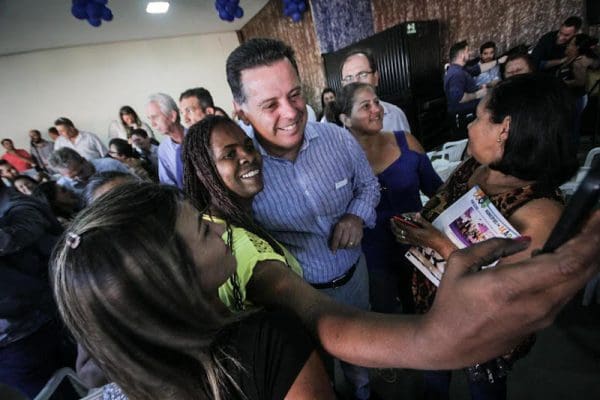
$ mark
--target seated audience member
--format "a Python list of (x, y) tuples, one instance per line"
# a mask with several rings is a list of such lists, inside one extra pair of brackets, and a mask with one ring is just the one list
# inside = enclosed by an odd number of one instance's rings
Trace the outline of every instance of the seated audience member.
[(20, 175), (14, 178), (13, 184), (14, 188), (24, 195), (31, 195), (34, 189), (38, 186), (40, 182), (31, 177), (27, 175)]
[(154, 139), (154, 134), (150, 126), (141, 120), (136, 112), (132, 107), (126, 105), (119, 108), (119, 120), (112, 121), (108, 130), (108, 135), (109, 139), (118, 138), (129, 140), (134, 129), (143, 129)]
[(230, 118), (229, 117), (229, 116), (222, 108), (218, 107), (214, 107), (214, 114), (217, 115)]
[(96, 134), (89, 132), (81, 131), (76, 128), (71, 120), (67, 118), (62, 117), (57, 119), (54, 123), (60, 136), (55, 142), (54, 147), (55, 151), (64, 148), (68, 148), (78, 152), (81, 156), (90, 161), (96, 159), (104, 157), (107, 153), (107, 150), (105, 146)]
[(90, 177), (96, 172), (111, 171), (120, 171), (125, 173), (129, 172), (127, 166), (116, 160), (109, 158), (98, 158), (90, 161), (85, 159), (77, 152), (69, 148), (60, 148), (52, 153), (50, 159), (50, 163), (53, 169), (57, 170), (62, 177), (57, 181), (58, 184), (72, 191), (78, 195), (81, 195), (87, 184)]
[[(558, 187), (577, 171), (578, 165), (574, 148), (569, 142), (573, 105), (564, 85), (552, 76), (528, 74), (516, 76), (500, 83), (477, 105), (477, 119), (469, 125), (469, 151), (471, 158), (462, 163), (436, 195), (432, 197), (415, 220), (424, 228), (412, 228), (396, 222), (392, 227), (400, 243), (432, 248), (447, 260), (458, 249), (444, 233), (433, 227), (430, 222), (475, 185), (481, 188), (500, 212), (519, 233), (531, 240), (531, 249), (538, 249), (542, 247), (563, 211), (564, 201)], [(533, 343), (533, 338), (528, 338), (507, 355), (472, 368), (487, 379), (469, 379), (472, 398), (485, 399), (502, 399), (506, 397), (507, 371), (517, 359), (526, 355)], [(434, 299), (437, 288), (416, 269), (413, 277), (415, 300), (419, 312), (426, 313)], [(451, 372), (430, 372), (425, 374), (426, 398), (448, 398)], [(499, 265), (527, 260), (531, 257), (531, 251), (527, 250), (502, 258)], [(497, 320), (500, 325), (505, 320)]]
[(60, 136), (56, 127), (53, 126), (49, 127), (48, 130), (47, 130), (49, 138), (54, 142), (56, 142)]
[(97, 198), (116, 187), (126, 183), (143, 182), (140, 178), (132, 174), (115, 171), (107, 171), (94, 174), (90, 179), (84, 193), (85, 204), (89, 205)]
[[(372, 86), (377, 87), (379, 82), (380, 77), (376, 62), (372, 52), (368, 49), (358, 49), (347, 54), (342, 62), (341, 67), (342, 85), (346, 85), (353, 82), (359, 82), (371, 84)], [(390, 132), (398, 131), (411, 132), (408, 120), (404, 112), (398, 107), (390, 103), (379, 101), (384, 110), (383, 125), (383, 130)]]
[(541, 71), (546, 71), (550, 73), (555, 73), (559, 66), (566, 61), (565, 52), (567, 46), (570, 41), (579, 31), (582, 25), (582, 19), (576, 16), (571, 16), (565, 20), (558, 31), (552, 31), (547, 33), (542, 36), (534, 48), (531, 54), (535, 68)]
[(60, 185), (53, 181), (49, 181), (41, 183), (35, 188), (31, 194), (31, 196), (47, 204), (54, 215), (62, 225), (66, 226), (81, 208), (81, 199), (72, 191)]
[(7, 188), (0, 181), (0, 383), (17, 389), (30, 399), (34, 398), (56, 371), (62, 367), (74, 367), (74, 347), (70, 343), (65, 331), (57, 317), (57, 312), (48, 282), (48, 262), (53, 246), (63, 229), (45, 205), (29, 196), (25, 196), (11, 188)]
[(7, 161), (3, 159), (0, 159), (0, 177), (6, 186), (13, 186), (13, 182), (15, 178), (19, 175), (18, 171)]
[(33, 168), (35, 162), (29, 153), (23, 149), (16, 149), (12, 140), (10, 139), (4, 139), (0, 142), (6, 151), (2, 156), (2, 159), (7, 161), (19, 172), (23, 172)]
[(209, 91), (201, 87), (188, 89), (181, 94), (179, 100), (180, 110), (183, 124), (187, 128), (196, 123), (202, 120), (205, 116), (210, 115), (215, 113), (215, 108), (212, 96)]
[(369, 274), (370, 294), (370, 303), (373, 311), (391, 313), (399, 310), (397, 298), (401, 300), (403, 312), (413, 312), (411, 285), (410, 262), (403, 257), (397, 257), (408, 250), (408, 246), (399, 247), (396, 243), (388, 221), (394, 216), (409, 212), (419, 212), (422, 207), (420, 191), (431, 197), (441, 185), (442, 181), (434, 170), (421, 145), (415, 137), (408, 132), (386, 132), (382, 130), (382, 118), (383, 110), (372, 86), (362, 83), (352, 83), (341, 88), (336, 103), (341, 110), (340, 119), (349, 130), (365, 152), (370, 165), (379, 182), (381, 189), (381, 198), (376, 208), (377, 219), (374, 229), (365, 228), (361, 246), (366, 257)]
[[(189, 398), (212, 370), (196, 361), (198, 352), (216, 351), (232, 335), (206, 336), (206, 327), (197, 323), (221, 312), (228, 315), (216, 297), (217, 286), (229, 279), (236, 269), (231, 247), (222, 238), (231, 236), (222, 224), (211, 222), (196, 211), (171, 188), (146, 184), (126, 184), (104, 195), (79, 215), (57, 247), (53, 264), (53, 285), (61, 314), (76, 338), (132, 398), (163, 398), (164, 391), (182, 393), (177, 397)], [(513, 264), (476, 273), (468, 273), (472, 266), (487, 262), (501, 252), (508, 254), (525, 249), (527, 242), (494, 240), (475, 246), (451, 259), (433, 309), (425, 316), (407, 318), (369, 313), (339, 304), (310, 287), (286, 266), (276, 263), (254, 270), (252, 279), (257, 283), (270, 275), (278, 284), (265, 284), (265, 291), (249, 286), (267, 304), (291, 303), (284, 309), (297, 313), (309, 330), (318, 336), (326, 351), (354, 363), (377, 367), (400, 366), (415, 368), (453, 368), (500, 353), (510, 347), (516, 338), (550, 323), (563, 299), (575, 293), (598, 268), (599, 249), (592, 243), (600, 239), (600, 213), (596, 213), (580, 236), (556, 252), (524, 261), (517, 270)], [(223, 159), (216, 155), (219, 170), (234, 178), (239, 175), (226, 164), (260, 168), (259, 156), (241, 132), (224, 124), (225, 129), (214, 129), (211, 147), (225, 150), (232, 157)], [(254, 173), (251, 182), (238, 178), (231, 182), (240, 193), (211, 191), (218, 199), (204, 198), (212, 203), (247, 209), (259, 182)], [(500, 279), (512, 296), (485, 297), (475, 287), (489, 286)], [(325, 387), (317, 396), (314, 391), (323, 386), (321, 372), (307, 378), (317, 399), (331, 396)], [(240, 377), (247, 396), (261, 382), (253, 381), (256, 366)], [(285, 344), (301, 336), (301, 328), (292, 327), (280, 334)], [(538, 279), (531, 280), (532, 273), (545, 275), (544, 286), (554, 289), (540, 291)], [(182, 371), (199, 373), (191, 382), (171, 380), (183, 376)], [(186, 349), (202, 338), (193, 355), (181, 356), (183, 343)], [(576, 255), (579, 260), (567, 274), (563, 261)], [(265, 240), (253, 235), (253, 244), (263, 249)], [(238, 351), (240, 365), (248, 366), (244, 351)], [(282, 392), (288, 391), (290, 380), (281, 378)], [(299, 371), (279, 363), (281, 372)], [(241, 314), (238, 319), (249, 329), (247, 317)], [(251, 217), (236, 213), (237, 218), (253, 221)], [(293, 345), (282, 348), (291, 351), (300, 351)], [(246, 341), (240, 338), (237, 345), (244, 347)], [(136, 316), (136, 323), (131, 325), (131, 314)], [(208, 169), (213, 161), (198, 168)], [(217, 145), (216, 133), (223, 139)], [(497, 318), (489, 319), (492, 309)], [(227, 322), (225, 318), (213, 331)], [(291, 323), (285, 318), (283, 328)], [(507, 323), (498, 325), (498, 318)], [(230, 381), (221, 379), (226, 387)]]
[(598, 43), (598, 38), (593, 38), (586, 34), (576, 34), (569, 42), (565, 50), (565, 55), (566, 61), (558, 67), (557, 76), (564, 81), (569, 88), (575, 102), (575, 108), (574, 125), (572, 139), (573, 145), (578, 146), (581, 126), (581, 116), (586, 105), (587, 101), (586, 83), (587, 71), (597, 57), (593, 50)]
[(181, 145), (186, 131), (180, 122), (180, 118), (179, 111), (175, 102), (170, 96), (162, 93), (157, 93), (149, 96), (146, 108), (147, 117), (154, 129), (168, 137), (163, 139), (158, 148), (158, 175), (161, 183), (172, 185), (183, 188), (183, 167), (181, 159)]
[(30, 152), (33, 157), (38, 168), (42, 171), (47, 173), (50, 172), (49, 167), (49, 158), (54, 149), (54, 143), (43, 139), (39, 130), (32, 130), (29, 132), (30, 142)]
[[(55, 250), (52, 280), (60, 313), (77, 340), (132, 399), (186, 398), (210, 398), (259, 399), (306, 398), (333, 399), (334, 395), (312, 340), (295, 319), (279, 314), (264, 312), (233, 316), (218, 299), (217, 290), (236, 269), (236, 261), (230, 247), (220, 238), (223, 233), (201, 218), (201, 214), (172, 187), (149, 184), (125, 184), (100, 197), (77, 217)], [(130, 324), (133, 314), (137, 323)]]
[(137, 156), (139, 154), (134, 151), (132, 146), (124, 139), (114, 138), (109, 141), (109, 151), (108, 153), (110, 157), (126, 165), (129, 169), (130, 173), (137, 176), (142, 180), (154, 181), (158, 181), (157, 176), (153, 174), (152, 164)]
[[(481, 73), (475, 77), (475, 81), (476, 85), (480, 87), (484, 85), (492, 86), (499, 82), (501, 78), (500, 69), (500, 65), (496, 65), (490, 69), (486, 71)], [(483, 64), (494, 61), (496, 57), (496, 44), (492, 41), (488, 41), (480, 46), (480, 64)]]
[(145, 160), (150, 163), (154, 175), (158, 176), (158, 145), (152, 143), (145, 130), (141, 129), (137, 129), (132, 132), (131, 139), (132, 144), (135, 150), (143, 160)]
[(327, 120), (327, 110), (335, 103), (336, 95), (334, 90), (330, 88), (324, 88), (321, 94), (321, 112), (318, 118), (319, 122), (335, 122)]
[(516, 75), (523, 74), (532, 73), (536, 70), (531, 57), (527, 54), (516, 53), (509, 55), (505, 64), (504, 71), (504, 78), (506, 79)]

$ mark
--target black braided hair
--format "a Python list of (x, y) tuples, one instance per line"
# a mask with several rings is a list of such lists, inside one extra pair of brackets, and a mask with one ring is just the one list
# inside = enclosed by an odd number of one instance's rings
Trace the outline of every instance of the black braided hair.
[[(284, 255), (283, 249), (261, 225), (256, 222), (251, 214), (242, 207), (239, 196), (227, 188), (217, 170), (210, 147), (212, 131), (218, 126), (226, 126), (232, 129), (240, 129), (234, 121), (222, 116), (210, 115), (190, 127), (183, 142), (182, 154), (184, 169), (184, 191), (193, 202), (197, 208), (210, 214), (210, 207), (217, 213), (219, 217), (226, 221), (230, 242), (232, 237), (230, 225), (242, 228), (258, 236), (264, 240), (280, 255)], [(239, 288), (236, 275), (230, 278), (234, 291), (234, 298)], [(231, 247), (231, 243), (227, 243)]]

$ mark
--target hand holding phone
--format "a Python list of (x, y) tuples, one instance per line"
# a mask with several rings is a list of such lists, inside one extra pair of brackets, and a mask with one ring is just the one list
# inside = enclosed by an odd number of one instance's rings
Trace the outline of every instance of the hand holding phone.
[(423, 226), (414, 220), (414, 219), (407, 215), (397, 215), (392, 217), (394, 221), (407, 226), (415, 228), (423, 228)]

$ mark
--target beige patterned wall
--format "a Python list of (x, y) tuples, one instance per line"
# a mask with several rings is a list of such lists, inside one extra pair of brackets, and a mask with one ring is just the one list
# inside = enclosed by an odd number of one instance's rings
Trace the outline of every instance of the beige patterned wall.
[[(439, 19), (441, 26), (442, 56), (445, 60), (449, 48), (453, 42), (466, 39), (476, 47), (487, 40), (494, 40), (502, 51), (521, 43), (533, 44), (543, 33), (557, 28), (564, 19), (571, 15), (583, 15), (583, 0), (388, 0), (372, 0), (375, 31), (379, 32), (399, 23), (414, 20), (426, 20)], [(300, 23), (296, 24), (283, 17), (281, 0), (271, 0), (240, 32), (241, 41), (256, 37), (267, 37), (278, 38), (292, 45), (296, 52), (301, 78), (307, 89), (307, 96), (313, 107), (319, 103), (319, 93), (325, 85), (325, 81), (319, 49), (311, 13), (307, 11)], [(598, 35), (597, 26), (589, 32)]]
[(558, 29), (561, 22), (570, 15), (583, 16), (584, 0), (479, 0), (475, 1), (455, 0), (372, 0), (375, 31), (379, 32), (402, 22), (414, 20), (439, 20), (441, 25), (442, 51), (442, 59), (446, 59), (449, 48), (452, 44), (461, 40), (467, 40), (475, 47), (488, 40), (495, 41), (500, 50), (506, 50), (521, 43), (534, 44), (541, 35), (550, 30)]
[(294, 23), (288, 18), (283, 15), (281, 0), (270, 0), (262, 10), (240, 30), (240, 38), (242, 42), (252, 38), (261, 37), (277, 38), (291, 45), (295, 51), (301, 79), (305, 88), (305, 94), (312, 106), (320, 105), (320, 91), (325, 85), (325, 81), (319, 47), (317, 41), (311, 11), (304, 12), (302, 22)]

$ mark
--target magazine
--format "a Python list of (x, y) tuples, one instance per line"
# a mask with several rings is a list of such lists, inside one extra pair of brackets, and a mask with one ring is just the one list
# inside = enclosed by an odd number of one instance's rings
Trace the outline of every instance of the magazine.
[[(441, 231), (460, 249), (495, 237), (504, 238), (515, 238), (520, 236), (519, 232), (504, 218), (488, 197), (478, 186), (474, 187), (454, 203), (434, 220), (432, 224), (435, 228)], [(430, 248), (413, 246), (407, 251), (406, 256), (431, 282), (438, 286), (445, 269), (446, 262), (438, 252)], [(497, 262), (496, 262), (483, 268), (493, 267)]]

